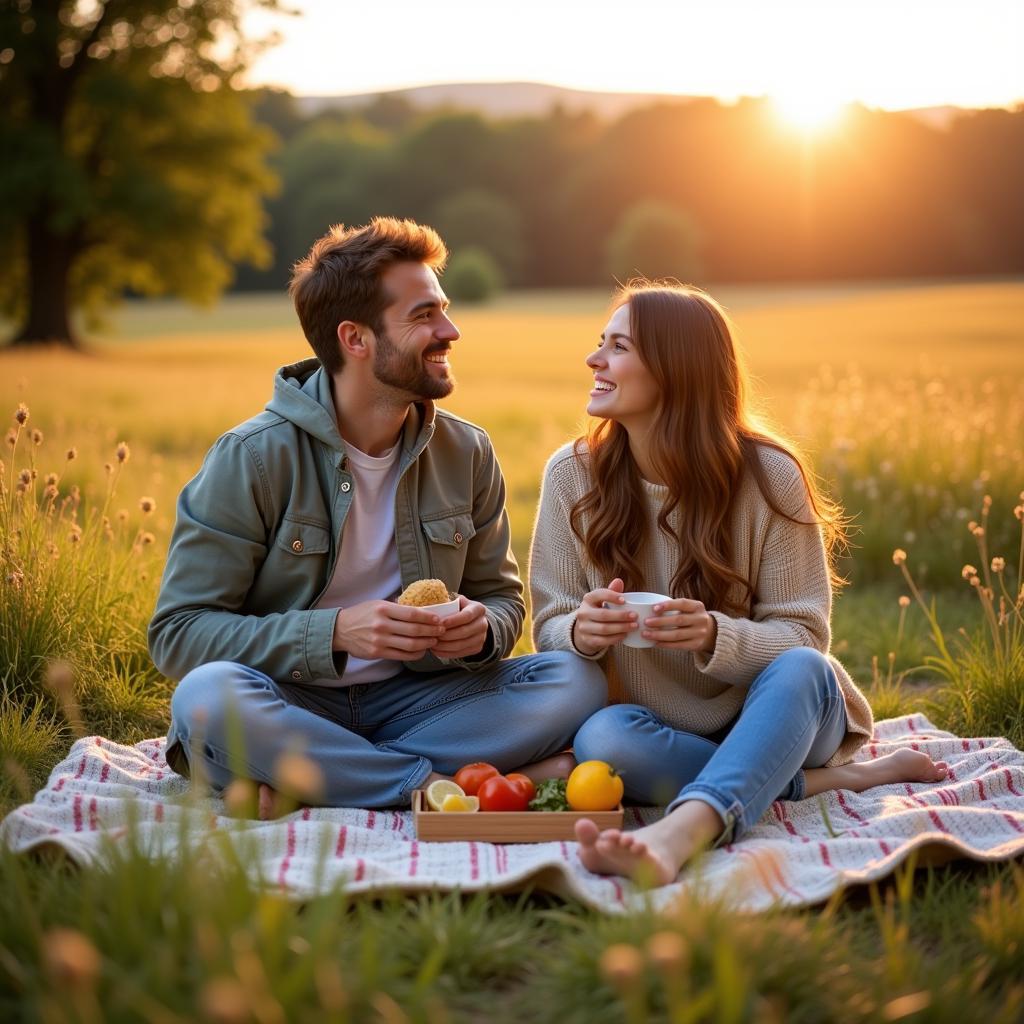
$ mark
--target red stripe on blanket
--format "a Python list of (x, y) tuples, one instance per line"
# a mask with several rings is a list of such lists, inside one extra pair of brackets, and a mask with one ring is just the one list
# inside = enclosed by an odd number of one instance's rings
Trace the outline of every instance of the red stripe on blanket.
[(109, 763), (104, 763), (100, 773), (99, 782), (102, 783), (106, 783), (109, 777), (110, 765)]
[(365, 876), (365, 861), (360, 857), (357, 861), (356, 870), (354, 879), (357, 883), (363, 880)]
[(472, 880), (477, 880), (479, 876), (479, 858), (477, 844), (474, 842), (470, 842), (469, 849), (470, 867)]
[(907, 726), (910, 732), (916, 733), (916, 728), (912, 719), (908, 717), (906, 720)]
[(376, 815), (376, 811), (370, 810), (367, 817), (367, 823), (366, 827), (371, 830), (375, 827)]
[(962, 750), (965, 752), (969, 752), (970, 748), (970, 743), (968, 739), (962, 739)]
[(622, 888), (619, 882), (614, 878), (608, 878), (614, 890), (615, 896), (618, 903), (623, 904), (624, 902), (624, 897)]
[(503, 866), (504, 847), (500, 845), (495, 845), (494, 850), (495, 868), (496, 874), (500, 875), (504, 873)]
[(83, 757), (80, 762), (78, 768), (74, 777), (76, 779), (81, 779), (84, 775), (86, 767), (87, 759), (86, 757)]
[(1010, 813), (1004, 811), (1004, 818), (1012, 827), (1017, 833), (1024, 833), (1024, 826), (1021, 826)]
[(928, 812), (929, 816), (936, 828), (945, 833), (949, 831), (943, 823), (936, 811), (929, 809)]
[(825, 843), (821, 842), (819, 845), (819, 849), (823, 862), (827, 866), (832, 867), (832, 864)]
[(568, 862), (570, 859), (567, 845), (565, 841), (560, 841), (560, 847), (562, 859)]
[(952, 766), (947, 764), (947, 769), (946, 776), (949, 781), (956, 782), (958, 781), (957, 777)]
[(917, 742), (912, 742), (910, 745), (912, 750), (916, 751), (920, 751), (920, 746)]
[(336, 843), (335, 856), (339, 857), (343, 856), (347, 840), (347, 826), (342, 825), (339, 830), (338, 838)]
[(95, 797), (90, 799), (89, 810), (89, 829), (92, 831), (96, 831), (99, 827), (97, 809), (97, 801)]
[(869, 745), (869, 754), (871, 759), (877, 758), (877, 746), (874, 742)]
[(883, 855), (887, 856), (891, 853), (890, 848), (885, 841), (880, 839), (878, 842), (881, 849), (883, 853)]
[(159, 823), (163, 822), (164, 818), (164, 806), (162, 802), (158, 802), (154, 809), (154, 820)]
[(66, 777), (61, 777), (54, 788), (54, 792), (58, 792), (62, 790), (64, 786), (66, 781)]
[(862, 825), (867, 825), (868, 823), (864, 818), (849, 805), (841, 790), (836, 790), (838, 802), (845, 813)]
[(80, 833), (83, 829), (82, 798), (81, 794), (76, 794), (73, 800), (73, 810), (74, 830)]
[(401, 816), (397, 812), (393, 812), (392, 826), (391, 827), (392, 831), (401, 831)]
[(419, 852), (418, 842), (414, 840), (411, 842), (410, 847), (409, 877), (415, 877), (417, 873)]
[(1012, 774), (1009, 768), (1002, 769), (1006, 779), (1008, 791), (1015, 796), (1020, 797), (1021, 793), (1014, 788)]
[(984, 786), (983, 781), (979, 778), (974, 781), (978, 789), (980, 801), (986, 801), (988, 798)]
[(278, 883), (281, 888), (287, 888), (286, 876), (290, 866), (290, 862), (295, 853), (296, 843), (296, 838), (294, 822), (289, 822), (287, 828), (286, 853), (281, 863), (278, 878)]
[(311, 817), (311, 808), (307, 807), (303, 809), (301, 816), (302, 820), (309, 821)]

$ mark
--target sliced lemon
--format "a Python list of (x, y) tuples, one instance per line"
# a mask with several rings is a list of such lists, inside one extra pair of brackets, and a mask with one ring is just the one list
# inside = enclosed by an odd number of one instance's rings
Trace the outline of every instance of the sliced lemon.
[(465, 792), (458, 784), (451, 780), (443, 779), (432, 782), (427, 788), (425, 794), (428, 806), (434, 810), (441, 810), (445, 798), (451, 795), (465, 797)]
[(475, 796), (469, 796), (454, 794), (448, 794), (443, 801), (440, 810), (443, 812), (475, 812), (479, 810), (479, 799)]

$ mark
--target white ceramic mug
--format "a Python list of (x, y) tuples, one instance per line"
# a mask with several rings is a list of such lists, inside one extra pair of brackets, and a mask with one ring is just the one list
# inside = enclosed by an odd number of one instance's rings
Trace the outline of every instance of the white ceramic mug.
[[(638, 615), (638, 626), (630, 631), (623, 641), (624, 645), (636, 648), (650, 648), (655, 646), (655, 642), (642, 636), (641, 631), (644, 627), (647, 618), (652, 616), (652, 610), (655, 605), (672, 600), (669, 596), (647, 592), (628, 592), (623, 595), (625, 603), (617, 607), (632, 612)], [(668, 610), (661, 614), (668, 615), (680, 614), (675, 610)]]

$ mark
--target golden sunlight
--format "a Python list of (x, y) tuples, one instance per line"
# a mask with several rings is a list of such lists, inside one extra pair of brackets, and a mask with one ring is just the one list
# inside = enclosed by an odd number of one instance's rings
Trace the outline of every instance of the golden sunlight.
[(822, 91), (801, 90), (791, 92), (776, 92), (769, 96), (776, 115), (784, 125), (803, 134), (818, 134), (839, 125), (849, 106), (849, 102)]

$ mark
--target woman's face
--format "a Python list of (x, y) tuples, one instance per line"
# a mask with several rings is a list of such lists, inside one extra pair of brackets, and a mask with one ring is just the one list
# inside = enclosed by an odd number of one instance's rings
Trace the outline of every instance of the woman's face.
[(656, 381), (640, 358), (630, 332), (630, 312), (628, 303), (617, 308), (611, 316), (601, 337), (601, 342), (597, 349), (587, 357), (586, 364), (594, 371), (594, 385), (587, 408), (588, 415), (618, 421), (624, 426), (642, 427), (648, 424), (656, 414), (659, 402), (659, 390)]

